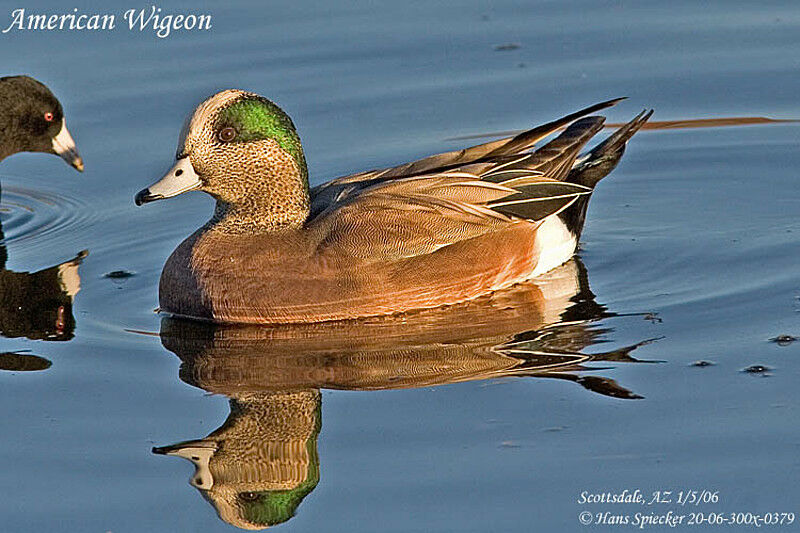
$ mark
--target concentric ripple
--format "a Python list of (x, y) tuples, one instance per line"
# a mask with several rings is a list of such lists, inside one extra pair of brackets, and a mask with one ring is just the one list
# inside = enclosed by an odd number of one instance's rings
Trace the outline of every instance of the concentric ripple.
[(0, 217), (4, 237), (3, 242), (9, 244), (34, 240), (38, 242), (48, 240), (55, 234), (65, 231), (73, 231), (77, 228), (87, 226), (93, 218), (92, 212), (79, 200), (64, 194), (42, 189), (33, 189), (10, 184), (4, 180), (0, 197)]

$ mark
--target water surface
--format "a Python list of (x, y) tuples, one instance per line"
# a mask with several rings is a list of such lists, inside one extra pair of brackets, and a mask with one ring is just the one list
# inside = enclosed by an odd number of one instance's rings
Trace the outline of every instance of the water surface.
[[(3, 531), (231, 531), (213, 497), (204, 498), (191, 463), (151, 453), (190, 439), (246, 444), (248, 436), (284, 458), (285, 477), (247, 473), (247, 460), (217, 476), (219, 490), (242, 473), (273, 483), (240, 488), (242, 508), (272, 509), (271, 519), (286, 518), (287, 500), (304, 493), (284, 531), (453, 531), (585, 531), (578, 514), (617, 509), (577, 503), (581, 491), (719, 490), (720, 503), (701, 508), (706, 512), (797, 512), (799, 342), (782, 345), (769, 340), (781, 334), (800, 336), (797, 260), (800, 249), (799, 126), (795, 124), (642, 132), (634, 138), (619, 168), (597, 188), (590, 206), (574, 282), (521, 323), (489, 314), (427, 327), (423, 340), (410, 324), (364, 332), (341, 330), (270, 334), (187, 332), (156, 315), (159, 270), (174, 247), (209, 217), (212, 202), (198, 193), (136, 209), (132, 196), (170, 167), (181, 122), (199, 101), (221, 88), (240, 87), (270, 96), (289, 112), (303, 137), (313, 185), (345, 173), (398, 163), (472, 142), (448, 140), (458, 136), (528, 127), (606, 98), (630, 96), (608, 114), (611, 121), (625, 121), (647, 106), (662, 120), (732, 116), (797, 117), (800, 11), (791, 3), (530, 2), (389, 3), (363, 2), (325, 6), (303, 1), (288, 4), (175, 2), (169, 10), (213, 12), (212, 32), (177, 34), (163, 40), (126, 30), (107, 33), (48, 32), (1, 35), (0, 52), (6, 74), (28, 73), (48, 83), (63, 103), (87, 170), (80, 176), (55, 157), (24, 153), (2, 161), (2, 217), (7, 257), (3, 273), (21, 286), (49, 270), (48, 281), (31, 281), (43, 297), (42, 313), (0, 329), (0, 442)], [(58, 268), (83, 252), (77, 292)], [(522, 341), (526, 355), (486, 347)], [(36, 1), (26, 9), (52, 13), (60, 4)], [(766, 373), (741, 372), (754, 364), (769, 368)], [(88, 4), (82, 10), (128, 9)]]

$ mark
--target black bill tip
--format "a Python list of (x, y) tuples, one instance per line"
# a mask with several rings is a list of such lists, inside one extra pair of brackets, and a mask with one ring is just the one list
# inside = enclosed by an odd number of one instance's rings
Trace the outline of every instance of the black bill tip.
[(142, 190), (137, 193), (134, 200), (136, 205), (139, 206), (162, 198), (162, 195), (152, 194), (148, 188)]
[(82, 158), (79, 156), (69, 162), (70, 165), (78, 171), (81, 172), (85, 171), (84, 170), (84, 164)]
[(80, 172), (84, 172), (84, 164), (82, 159), (78, 153), (75, 149), (71, 149), (65, 152), (57, 154), (58, 155), (71, 166)]

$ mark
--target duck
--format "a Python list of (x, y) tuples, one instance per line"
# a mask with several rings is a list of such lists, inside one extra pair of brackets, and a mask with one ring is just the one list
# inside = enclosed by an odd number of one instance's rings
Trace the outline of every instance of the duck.
[(75, 142), (67, 128), (62, 105), (46, 85), (28, 75), (0, 77), (0, 161), (11, 155), (21, 152), (44, 152), (58, 155), (79, 172), (84, 171), (84, 163), (77, 150)]
[[(180, 132), (174, 166), (159, 181), (135, 194), (137, 206), (198, 189), (217, 200), (212, 218), (180, 244), (166, 260), (159, 282), (159, 309), (167, 315), (219, 323), (268, 324), (313, 323), (395, 315), (454, 305), (536, 278), (569, 260), (575, 253), (594, 186), (618, 164), (628, 141), (654, 113), (645, 109), (588, 152), (580, 151), (604, 126), (604, 117), (592, 114), (617, 104), (624, 98), (603, 101), (517, 135), (391, 167), (344, 176), (311, 188), (301, 140), (291, 119), (276, 103), (258, 94), (230, 88), (208, 98), (193, 111)], [(557, 132), (556, 137), (537, 148), (537, 143)]]

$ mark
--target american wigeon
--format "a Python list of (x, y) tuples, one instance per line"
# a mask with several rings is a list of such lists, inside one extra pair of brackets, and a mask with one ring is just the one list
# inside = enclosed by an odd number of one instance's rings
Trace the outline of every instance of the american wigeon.
[(84, 165), (66, 125), (62, 106), (60, 102), (44, 84), (28, 76), (0, 77), (0, 160), (19, 152), (40, 152), (57, 154), (78, 171), (83, 171)]
[[(225, 90), (211, 97), (197, 108), (180, 135), (175, 165), (160, 181), (135, 195), (137, 205), (194, 190), (206, 191), (218, 201), (212, 219), (177, 247), (163, 269), (159, 289), (160, 309), (169, 314), (223, 322), (264, 324), (316, 322), (385, 315), (455, 304), (531, 279), (565, 262), (574, 254), (593, 186), (617, 165), (628, 140), (653, 113), (643, 112), (588, 153), (579, 157), (579, 150), (603, 127), (604, 117), (585, 116), (619, 102), (620, 98), (598, 104), (515, 136), (389, 168), (342, 177), (311, 189), (301, 143), (291, 119), (276, 105), (262, 96), (239, 90)], [(564, 126), (566, 131), (536, 150), (535, 143)]]

